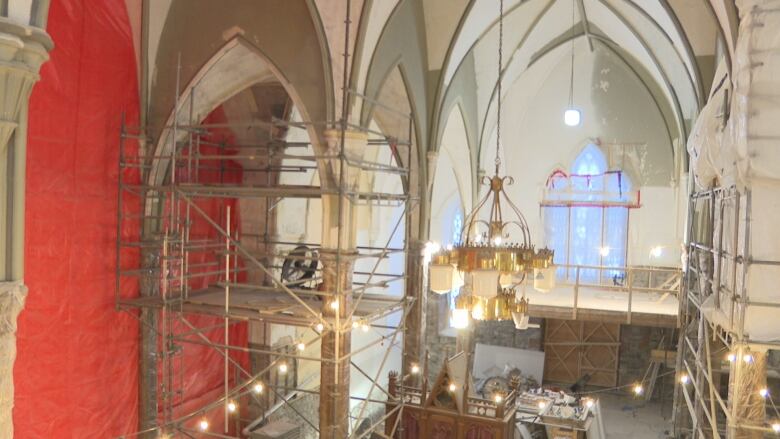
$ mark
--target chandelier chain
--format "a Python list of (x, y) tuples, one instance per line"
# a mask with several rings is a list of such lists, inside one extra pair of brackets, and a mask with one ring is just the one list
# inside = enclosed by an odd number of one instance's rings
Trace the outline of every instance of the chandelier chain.
[[(573, 108), (573, 93), (574, 71), (574, 58), (575, 54), (574, 45), (574, 39), (572, 36), (571, 41), (571, 63), (570, 76), (569, 99), (569, 108)], [(571, 13), (572, 32), (574, 32), (575, 18), (575, 2), (579, 0), (572, 0), (572, 15)]]
[(503, 56), (503, 36), (504, 0), (499, 0), (500, 11), (499, 20), (499, 34), (498, 57), (498, 65), (497, 104), (497, 125), (496, 146), (495, 169), (495, 173), (498, 174), (501, 162), (500, 155), (501, 131), (501, 120), (502, 98), (502, 78)]

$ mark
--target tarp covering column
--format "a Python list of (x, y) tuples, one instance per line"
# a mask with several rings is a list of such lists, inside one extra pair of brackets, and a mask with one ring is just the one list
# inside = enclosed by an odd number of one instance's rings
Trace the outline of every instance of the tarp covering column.
[(135, 431), (137, 423), (138, 326), (132, 316), (114, 311), (114, 288), (118, 138), (121, 112), (126, 112), (129, 124), (138, 124), (137, 70), (129, 21), (124, 0), (59, 0), (51, 2), (47, 30), (55, 42), (50, 61), (42, 67), (41, 78), (31, 97), (29, 116), (25, 265), (25, 282), (30, 287), (26, 307), (18, 318), (18, 355), (14, 372), (16, 391), (14, 416), (15, 438), (108, 438)]

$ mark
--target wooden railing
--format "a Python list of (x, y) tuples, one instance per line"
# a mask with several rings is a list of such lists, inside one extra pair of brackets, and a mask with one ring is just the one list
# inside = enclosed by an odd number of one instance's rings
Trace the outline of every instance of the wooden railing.
[[(675, 302), (681, 289), (682, 272), (680, 268), (660, 267), (628, 266), (620, 267), (581, 265), (557, 265), (558, 270), (564, 269), (568, 271), (563, 281), (559, 280), (557, 285), (571, 286), (573, 290), (572, 305), (572, 318), (576, 320), (579, 307), (579, 296), (581, 288), (586, 288), (625, 293), (627, 301), (627, 324), (631, 324), (631, 317), (633, 310), (634, 293), (655, 294), (661, 295), (657, 302), (661, 302), (670, 296), (674, 296)], [(587, 276), (582, 275), (586, 272), (596, 272), (595, 280), (588, 280)], [(566, 279), (573, 277), (573, 282)], [(573, 276), (569, 275), (573, 270)]]

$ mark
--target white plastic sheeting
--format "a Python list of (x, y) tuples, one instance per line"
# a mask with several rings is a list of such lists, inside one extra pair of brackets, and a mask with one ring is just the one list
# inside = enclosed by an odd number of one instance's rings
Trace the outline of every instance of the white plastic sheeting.
[[(737, 240), (725, 239), (721, 248), (730, 254), (740, 254), (746, 261), (752, 261), (745, 270), (729, 271), (726, 258), (716, 258), (715, 265), (723, 285), (734, 285), (740, 294), (743, 290), (750, 303), (744, 311), (744, 331), (750, 340), (758, 342), (780, 339), (780, 321), (775, 317), (779, 308), (767, 305), (780, 303), (780, 291), (776, 288), (780, 277), (780, 266), (759, 262), (780, 260), (780, 247), (777, 237), (776, 219), (780, 214), (780, 31), (780, 0), (744, 0), (737, 2), (741, 18), (737, 44), (732, 65), (733, 90), (728, 121), (724, 127), (723, 96), (728, 87), (722, 87), (710, 100), (697, 121), (688, 144), (692, 170), (700, 187), (707, 187), (715, 183), (724, 187), (734, 183), (742, 193), (750, 193), (750, 205), (743, 196), (739, 212), (740, 220), (735, 222), (735, 203), (726, 203), (723, 218), (724, 236), (732, 236), (737, 226)], [(710, 296), (703, 305), (708, 319), (734, 331), (740, 323), (741, 304), (734, 305), (730, 291), (726, 289)]]

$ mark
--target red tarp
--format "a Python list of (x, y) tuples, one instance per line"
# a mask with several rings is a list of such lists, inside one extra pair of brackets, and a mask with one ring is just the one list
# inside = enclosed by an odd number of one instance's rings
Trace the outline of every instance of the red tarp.
[[(41, 79), (35, 87), (30, 101), (27, 179), (25, 281), (29, 289), (26, 307), (18, 318), (18, 353), (14, 373), (16, 390), (14, 418), (15, 438), (109, 438), (136, 431), (138, 423), (138, 326), (133, 316), (115, 311), (114, 302), (118, 138), (121, 114), (125, 111), (128, 124), (137, 126), (139, 109), (137, 72), (131, 31), (124, 0), (59, 0), (51, 2), (47, 30), (56, 44), (50, 59), (41, 69)], [(204, 347), (186, 347), (185, 357), (190, 365), (184, 373), (185, 400), (178, 413), (202, 405), (221, 389), (222, 359), (217, 353)], [(233, 327), (231, 344), (247, 344), (246, 324)], [(128, 240), (138, 233), (137, 224), (128, 223), (122, 233)], [(138, 292), (130, 282), (121, 294), (131, 297)], [(139, 213), (137, 205), (127, 204), (123, 213)], [(220, 206), (212, 205), (209, 210), (218, 219)], [(207, 319), (195, 319), (200, 325), (214, 322)], [(239, 360), (248, 364), (245, 354)], [(135, 262), (123, 259), (123, 265)]]
[(41, 67), (41, 80), (34, 88), (30, 103), (27, 172), (25, 281), (29, 288), (26, 306), (18, 318), (18, 355), (14, 370), (15, 390), (14, 426), (16, 438), (108, 438), (137, 429), (137, 403), (138, 327), (132, 316), (114, 312), (114, 287), (118, 137), (121, 113), (125, 111), (132, 124), (138, 121), (138, 93), (132, 37), (124, 0), (59, 0), (51, 2), (47, 30), (56, 44), (49, 61)]

